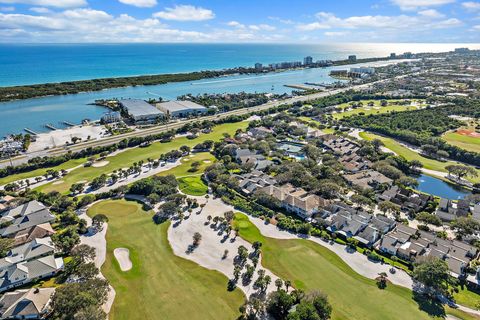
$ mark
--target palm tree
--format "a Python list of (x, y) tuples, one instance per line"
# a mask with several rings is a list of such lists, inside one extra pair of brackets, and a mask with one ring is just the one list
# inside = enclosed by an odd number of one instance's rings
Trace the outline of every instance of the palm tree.
[(275, 286), (277, 287), (277, 291), (281, 291), (280, 290), (283, 285), (283, 283), (282, 279), (279, 278), (275, 280)]
[(285, 284), (286, 290), (288, 293), (288, 290), (291, 286), (291, 281), (289, 280), (285, 280), (284, 284)]
[(199, 232), (195, 232), (193, 236), (193, 244), (196, 248), (198, 246), (202, 238), (202, 236)]

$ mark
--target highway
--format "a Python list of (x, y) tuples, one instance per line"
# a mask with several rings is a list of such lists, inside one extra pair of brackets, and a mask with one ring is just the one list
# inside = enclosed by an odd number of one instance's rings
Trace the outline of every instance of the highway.
[[(303, 96), (297, 96), (281, 100), (271, 101), (264, 104), (253, 107), (238, 109), (223, 113), (210, 116), (206, 116), (193, 119), (181, 120), (145, 129), (140, 129), (127, 133), (115, 136), (108, 137), (96, 140), (86, 141), (73, 145), (58, 147), (50, 149), (33, 152), (27, 152), (17, 157), (0, 161), (0, 168), (8, 167), (11, 163), (15, 166), (28, 162), (28, 160), (36, 157), (53, 156), (57, 156), (65, 154), (69, 152), (77, 152), (90, 147), (107, 146), (117, 143), (127, 138), (136, 137), (143, 137), (160, 133), (174, 129), (177, 129), (188, 123), (206, 120), (215, 120), (224, 118), (233, 115), (243, 115), (253, 112), (265, 110), (282, 105), (291, 105), (297, 102), (305, 102), (340, 93), (350, 90), (359, 90), (366, 89), (376, 84), (388, 81), (389, 79), (384, 79), (370, 83), (325, 91)], [(401, 78), (408, 75), (403, 75), (395, 78)]]

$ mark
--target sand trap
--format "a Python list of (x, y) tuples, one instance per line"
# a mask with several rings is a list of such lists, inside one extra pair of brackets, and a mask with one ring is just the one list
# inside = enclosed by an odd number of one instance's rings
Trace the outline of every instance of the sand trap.
[(207, 163), (211, 163), (211, 161), (209, 160), (205, 160), (202, 162)]
[(92, 167), (103, 167), (109, 164), (109, 161), (103, 160), (105, 161), (94, 162), (92, 165)]
[(186, 158), (182, 160), (184, 161), (182, 162), (187, 162), (191, 160), (187, 158)]
[(54, 182), (53, 181), (52, 185), (58, 185), (64, 183), (64, 181), (63, 180), (59, 180)]
[(122, 271), (129, 271), (132, 267), (132, 263), (129, 257), (129, 249), (123, 248), (117, 248), (115, 249), (114, 250), (114, 255), (118, 262)]
[(81, 181), (76, 182), (80, 184), (81, 183), (86, 183), (89, 181), (83, 180), (79, 180)]

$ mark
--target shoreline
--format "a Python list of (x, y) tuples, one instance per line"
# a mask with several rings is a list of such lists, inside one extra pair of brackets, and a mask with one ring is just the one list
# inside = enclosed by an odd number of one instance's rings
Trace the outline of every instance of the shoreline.
[[(296, 70), (311, 69), (331, 67), (388, 61), (395, 63), (400, 63), (406, 59), (392, 59), (389, 57), (373, 57), (371, 58), (357, 59), (356, 61), (342, 60), (331, 61), (330, 65), (319, 65), (285, 68), (272, 69), (265, 67), (261, 70), (250, 67), (239, 67), (220, 70), (206, 70), (181, 73), (150, 74), (136, 76), (116, 77), (98, 78), (82, 80), (54, 82), (13, 86), (0, 87), (0, 104), (5, 103), (30, 99), (92, 92), (97, 92), (112, 89), (124, 88), (140, 86), (151, 86), (178, 82), (195, 81), (206, 79), (212, 79), (244, 74), (245, 75), (257, 75)], [(37, 93), (44, 90), (45, 94)]]

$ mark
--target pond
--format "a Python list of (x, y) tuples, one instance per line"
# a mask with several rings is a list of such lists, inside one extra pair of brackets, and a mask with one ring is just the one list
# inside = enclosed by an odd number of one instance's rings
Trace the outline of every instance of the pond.
[(426, 175), (422, 174), (416, 178), (419, 183), (417, 190), (426, 193), (443, 198), (454, 200), (462, 199), (471, 193), (465, 189), (446, 182), (440, 179), (436, 178)]

